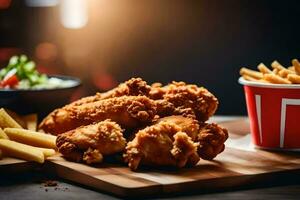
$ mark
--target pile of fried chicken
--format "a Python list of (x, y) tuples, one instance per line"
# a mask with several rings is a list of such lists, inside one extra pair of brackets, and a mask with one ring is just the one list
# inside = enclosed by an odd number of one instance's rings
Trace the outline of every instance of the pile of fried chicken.
[(99, 163), (107, 156), (119, 154), (123, 154), (123, 160), (133, 170), (137, 170), (139, 166), (149, 166), (153, 167), (172, 166), (180, 168), (186, 166), (194, 166), (202, 159), (211, 160), (225, 149), (224, 143), (228, 137), (228, 131), (216, 124), (205, 123), (215, 112), (218, 106), (218, 99), (205, 88), (182, 82), (173, 82), (165, 86), (155, 83), (150, 86), (140, 78), (133, 78), (109, 91), (80, 99), (61, 108), (55, 110), (44, 119), (38, 127), (44, 131), (58, 136), (56, 142), (59, 152), (68, 160), (90, 164)]

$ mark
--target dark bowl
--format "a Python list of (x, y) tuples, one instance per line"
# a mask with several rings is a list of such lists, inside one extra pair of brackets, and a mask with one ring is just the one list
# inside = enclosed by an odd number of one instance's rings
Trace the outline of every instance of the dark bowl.
[(76, 81), (74, 85), (70, 87), (50, 89), (29, 89), (25, 90), (13, 89), (6, 90), (4, 89), (0, 89), (0, 107), (7, 108), (19, 114), (37, 113), (40, 119), (45, 116), (56, 108), (62, 107), (69, 102), (71, 97), (81, 84), (80, 79), (74, 77), (58, 75), (52, 75), (51, 77), (59, 78), (65, 80), (71, 80)]

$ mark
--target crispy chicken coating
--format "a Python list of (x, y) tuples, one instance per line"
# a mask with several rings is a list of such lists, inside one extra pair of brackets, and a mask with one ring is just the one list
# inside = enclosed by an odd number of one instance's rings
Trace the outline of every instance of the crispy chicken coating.
[(167, 122), (174, 123), (182, 128), (182, 131), (186, 132), (189, 137), (195, 142), (199, 142), (198, 153), (200, 157), (207, 160), (211, 160), (219, 154), (224, 150), (225, 146), (224, 144), (228, 137), (228, 131), (220, 126), (214, 123), (211, 124), (207, 123), (199, 122), (195, 120), (181, 116), (170, 116), (158, 119), (158, 122)]
[(196, 141), (200, 143), (200, 145), (198, 148), (198, 153), (200, 157), (206, 160), (211, 160), (217, 156), (219, 154), (224, 151), (225, 146), (224, 144), (228, 137), (228, 131), (220, 126), (214, 123), (210, 124), (206, 123), (201, 123), (199, 133), (197, 137)]
[(57, 117), (57, 121), (66, 121), (63, 119), (68, 118), (67, 112), (66, 114), (66, 109), (71, 109), (75, 107), (76, 106), (80, 106), (86, 104), (91, 103), (110, 98), (114, 97), (129, 96), (133, 96), (144, 95), (149, 96), (150, 89), (151, 89), (149, 85), (144, 81), (140, 78), (133, 78), (119, 85), (119, 86), (107, 92), (103, 93), (96, 93), (96, 95), (85, 97), (73, 102), (72, 103), (67, 105), (62, 108), (57, 109), (52, 112), (40, 123), (39, 128), (44, 130), (47, 131), (49, 124), (53, 123)]
[(196, 120), (178, 115), (175, 115), (171, 116), (165, 117), (158, 119), (158, 121), (156, 123), (162, 122), (173, 123), (179, 126), (183, 132), (187, 133), (188, 136), (191, 137), (192, 140), (195, 141), (199, 133), (199, 130), (200, 128), (197, 120)]
[(113, 89), (103, 93), (96, 93), (96, 95), (85, 97), (73, 102), (66, 106), (78, 106), (87, 103), (91, 103), (97, 101), (114, 97), (126, 96), (136, 96), (140, 95), (149, 96), (149, 91), (150, 93), (151, 88), (145, 81), (140, 78), (132, 78), (127, 81), (118, 85), (117, 87)]
[(136, 170), (140, 165), (154, 166), (173, 166), (181, 168), (187, 165), (196, 165), (199, 160), (199, 157), (197, 153), (197, 148), (199, 144), (192, 141), (191, 137), (178, 125), (172, 122), (161, 121), (156, 124), (147, 127), (137, 132), (134, 139), (127, 144), (126, 148), (126, 152), (124, 154), (124, 160), (132, 170)]
[(104, 93), (101, 93), (101, 97), (102, 99), (106, 99), (114, 97), (127, 96), (138, 96), (140, 95), (145, 96), (149, 96), (149, 91), (150, 93), (151, 88), (145, 81), (140, 78), (131, 78), (131, 79), (123, 83), (122, 83), (117, 87), (111, 90)]
[(116, 122), (125, 128), (132, 128), (140, 126), (147, 123), (151, 123), (153, 119), (156, 114), (156, 105), (155, 101), (148, 98), (144, 96), (123, 96), (121, 97), (116, 97), (102, 100), (77, 106), (65, 107), (55, 112), (50, 115), (44, 120), (40, 126), (45, 132), (57, 135), (58, 134), (71, 130), (83, 125), (87, 125), (96, 122), (102, 121), (106, 119), (110, 119)]
[(64, 106), (64, 107), (71, 106), (78, 106), (83, 104), (90, 103), (101, 100), (102, 98), (103, 100), (101, 93), (98, 93), (98, 91), (95, 95), (84, 97), (73, 102), (69, 104)]
[(63, 156), (69, 160), (77, 162), (84, 162), (88, 164), (99, 163), (103, 161), (103, 156), (121, 152), (125, 149), (126, 141), (123, 135), (123, 131), (120, 126), (116, 123), (110, 120), (106, 120), (97, 123), (79, 127), (73, 130), (64, 133), (58, 136), (56, 142), (59, 151)]
[[(172, 114), (179, 114), (188, 117), (195, 118), (203, 122), (207, 120), (207, 119), (214, 114), (218, 106), (218, 101), (216, 97), (206, 89), (202, 87), (197, 87), (196, 85), (188, 84), (181, 82), (176, 82), (174, 81), (166, 86), (162, 87), (160, 83), (156, 83), (152, 85), (151, 90), (149, 94), (152, 99), (163, 99), (173, 104), (176, 109)], [(163, 117), (163, 113), (159, 115)]]

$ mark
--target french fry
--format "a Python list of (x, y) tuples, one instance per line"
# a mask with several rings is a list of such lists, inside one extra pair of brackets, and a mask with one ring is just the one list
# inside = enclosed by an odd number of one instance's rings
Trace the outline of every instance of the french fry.
[(245, 80), (257, 82), (268, 83), (268, 82), (263, 79), (256, 79), (252, 77), (247, 75), (244, 75), (242, 76)]
[(249, 69), (248, 69), (244, 67), (240, 69), (240, 73), (242, 76), (245, 75), (252, 77), (256, 79), (261, 79), (263, 78), (263, 74), (259, 72)]
[(1, 129), (3, 128), (0, 128), (0, 139), (9, 139), (5, 132)]
[(6, 155), (17, 158), (23, 159), (29, 161), (34, 161), (39, 163), (43, 163), (44, 161), (44, 155), (42, 151), (34, 147), (24, 144), (9, 140), (4, 139), (0, 139), (0, 148), (3, 152)]
[(272, 72), (277, 75), (278, 75), (278, 74), (280, 70), (276, 68), (275, 70), (274, 68)]
[(295, 74), (295, 72), (287, 69), (283, 69), (279, 71), (278, 74), (280, 76), (283, 78), (285, 78), (289, 75), (287, 74)]
[(280, 76), (273, 74), (264, 74), (264, 80), (265, 80), (271, 83), (280, 84), (290, 84), (292, 83), (288, 80), (280, 77)]
[(281, 69), (286, 69), (286, 68), (282, 66), (279, 62), (275, 60), (275, 61), (272, 62), (271, 65), (273, 68), (274, 69), (283, 70)]
[(258, 79), (256, 79), (251, 76), (246, 75), (242, 75), (242, 76), (245, 80), (252, 81), (258, 81)]
[(13, 119), (23, 128), (27, 128), (26, 126), (26, 122), (23, 120), (21, 116), (17, 114), (17, 113), (5, 108), (6, 109), (4, 109), (9, 116)]
[(0, 110), (0, 127), (3, 128), (11, 127), (12, 128), (19, 128), (21, 129), (22, 127), (8, 114), (2, 107)]
[(300, 64), (298, 60), (297, 59), (293, 59), (292, 62), (293, 65), (295, 70), (296, 74), (300, 75)]
[(296, 74), (288, 74), (287, 79), (293, 83), (296, 84), (300, 84), (300, 76)]
[(33, 131), (23, 129), (13, 128), (5, 128), (4, 131), (10, 139), (15, 141), (30, 145), (38, 147), (50, 148), (55, 149), (56, 147), (56, 136), (51, 135)]
[(264, 74), (268, 73), (272, 73), (272, 71), (262, 63), (260, 63), (257, 68), (258, 68), (259, 71)]
[(52, 156), (55, 154), (55, 150), (53, 149), (45, 148), (37, 147), (33, 147), (36, 148), (41, 151), (43, 152), (45, 158)]
[(295, 71), (295, 70), (294, 66), (291, 66), (286, 69), (296, 72)]
[(30, 114), (23, 117), (24, 122), (25, 121), (27, 129), (32, 131), (36, 131), (37, 125), (37, 114)]

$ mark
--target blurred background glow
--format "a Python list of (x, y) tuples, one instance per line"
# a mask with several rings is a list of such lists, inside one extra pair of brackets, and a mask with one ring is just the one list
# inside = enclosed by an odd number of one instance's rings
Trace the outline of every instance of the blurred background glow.
[(74, 29), (80, 28), (84, 27), (87, 23), (88, 21), (87, 0), (61, 0), (60, 9), (60, 15), (61, 21), (64, 27)]
[(32, 7), (46, 7), (57, 6), (59, 2), (59, 0), (25, 0), (27, 6)]
[(73, 98), (77, 98), (110, 89), (119, 83), (132, 77), (141, 77), (150, 83), (159, 81), (165, 84), (173, 80), (184, 81), (204, 86), (213, 92), (220, 100), (219, 114), (245, 114), (244, 97), (242, 87), (237, 83), (239, 68), (243, 66), (254, 69), (261, 61), (268, 65), (275, 59), (288, 66), (292, 58), (299, 58), (300, 46), (298, 45), (300, 41), (298, 23), (300, 1), (290, 1), (286, 3), (274, 1), (241, 1), (235, 0), (225, 1), (203, 0), (179, 1), (160, 1), (144, 0), (136, 1), (124, 0), (120, 1), (106, 0), (0, 0), (0, 67), (5, 65), (10, 56), (21, 53), (25, 53), (35, 60), (40, 71), (51, 74), (63, 74), (77, 76), (83, 80), (84, 86)]
[(11, 3), (11, 0), (0, 0), (0, 9), (8, 9)]

